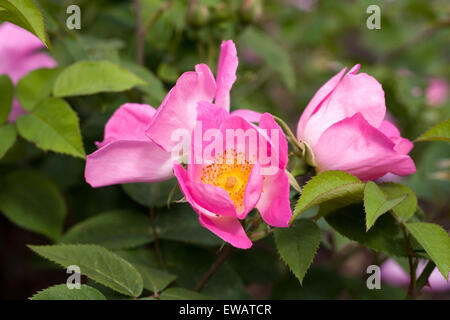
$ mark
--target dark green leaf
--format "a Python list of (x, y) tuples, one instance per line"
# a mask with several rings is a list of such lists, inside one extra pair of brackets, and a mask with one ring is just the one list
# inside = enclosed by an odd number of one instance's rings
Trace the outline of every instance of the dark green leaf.
[(37, 293), (30, 298), (30, 300), (106, 300), (105, 296), (98, 290), (87, 285), (82, 284), (80, 289), (68, 289), (67, 284), (59, 284), (61, 285), (56, 285), (43, 290)]

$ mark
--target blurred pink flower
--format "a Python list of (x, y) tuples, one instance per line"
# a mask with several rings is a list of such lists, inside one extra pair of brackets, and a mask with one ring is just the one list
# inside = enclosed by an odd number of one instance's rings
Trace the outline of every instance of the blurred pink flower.
[[(31, 71), (41, 68), (52, 68), (56, 66), (56, 61), (47, 54), (39, 51), (45, 47), (43, 43), (34, 35), (28, 31), (8, 22), (5, 22), (0, 25), (0, 74), (7, 74), (15, 85), (24, 76)], [(14, 100), (11, 112), (9, 116), (9, 122), (13, 122), (21, 115), (25, 112), (16, 99)]]
[[(387, 259), (381, 266), (381, 278), (385, 283), (397, 286), (405, 287), (409, 285), (410, 278), (407, 272), (393, 259)], [(436, 267), (431, 274), (428, 282), (429, 286), (426, 286), (422, 289), (425, 291), (433, 291), (437, 292), (442, 291), (446, 291), (450, 290), (450, 284), (442, 275)], [(419, 276), (425, 267), (425, 262), (421, 260), (418, 265), (417, 270), (417, 276)]]
[(358, 74), (359, 65), (355, 65), (347, 74), (345, 68), (326, 83), (317, 91), (300, 118), (297, 129), (297, 138), (306, 144), (312, 152), (314, 157), (314, 164), (319, 172), (330, 170), (341, 170), (352, 174), (363, 180), (373, 180), (381, 177), (388, 173), (403, 176), (413, 174), (416, 170), (413, 160), (407, 155), (414, 145), (410, 141), (401, 137), (399, 131), (395, 125), (385, 119), (386, 110), (384, 92), (377, 80), (365, 73)]
[[(175, 164), (174, 170), (181, 189), (187, 200), (198, 214), (200, 224), (233, 246), (244, 249), (250, 248), (252, 244), (240, 223), (238, 219), (244, 219), (251, 210), (256, 207), (267, 224), (279, 227), (287, 227), (292, 216), (289, 199), (289, 180), (285, 170), (288, 159), (287, 154), (288, 148), (286, 138), (283, 132), (270, 114), (266, 113), (259, 117), (259, 128), (237, 115), (229, 115), (224, 109), (205, 102), (198, 105), (198, 122), (193, 132), (193, 137), (202, 136), (203, 130), (212, 134), (209, 139), (202, 139), (198, 144), (196, 139), (191, 145), (190, 161), (187, 166), (187, 170), (180, 164)], [(228, 139), (230, 131), (237, 134), (241, 132), (244, 139)], [(216, 146), (209, 154), (205, 151), (212, 145)], [(249, 144), (245, 142), (245, 137), (253, 135), (255, 139), (248, 138)], [(207, 144), (203, 141), (213, 141)]]
[(446, 80), (442, 78), (430, 78), (429, 81), (428, 87), (426, 90), (426, 101), (429, 106), (434, 107), (438, 107), (445, 103), (448, 97), (448, 84)]
[[(180, 142), (172, 137), (178, 129), (190, 133), (194, 127), (197, 117), (197, 107), (200, 102), (214, 103), (228, 113), (230, 109), (230, 91), (236, 79), (236, 72), (238, 64), (236, 49), (232, 40), (222, 41), (216, 80), (207, 64), (199, 64), (195, 66), (195, 70), (183, 73), (169, 92), (157, 110), (148, 105), (134, 104), (130, 103), (122, 105), (109, 120), (105, 127), (104, 141), (97, 144), (99, 150), (87, 156), (85, 175), (86, 181), (93, 187), (98, 187), (115, 184), (138, 182), (154, 182), (166, 180), (173, 176), (173, 166), (172, 151), (176, 149)], [(237, 113), (256, 122), (261, 114), (247, 110), (239, 110)]]

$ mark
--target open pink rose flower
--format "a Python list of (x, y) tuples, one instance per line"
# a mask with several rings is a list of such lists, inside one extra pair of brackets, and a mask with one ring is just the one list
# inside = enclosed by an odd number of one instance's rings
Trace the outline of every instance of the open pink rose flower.
[(200, 103), (198, 109), (198, 121), (193, 131), (193, 141), (191, 145), (190, 158), (186, 169), (180, 164), (175, 164), (174, 170), (181, 189), (187, 200), (198, 214), (200, 224), (233, 246), (244, 249), (251, 247), (252, 243), (238, 220), (244, 219), (251, 210), (256, 207), (267, 224), (278, 227), (287, 227), (292, 216), (289, 199), (289, 180), (285, 171), (288, 147), (285, 135), (271, 115), (266, 113), (259, 116), (259, 128), (239, 115), (230, 115), (224, 109), (209, 103)]
[[(20, 79), (31, 71), (41, 68), (52, 68), (56, 66), (56, 61), (47, 54), (39, 51), (45, 47), (43, 43), (34, 35), (28, 31), (8, 22), (5, 22), (0, 25), (0, 74), (7, 74), (15, 85)], [(17, 100), (14, 100), (11, 112), (8, 119), (9, 122), (13, 122), (21, 115), (26, 112), (20, 105)]]
[(313, 163), (319, 172), (330, 170), (342, 170), (354, 175), (363, 180), (373, 180), (381, 177), (388, 173), (403, 176), (414, 173), (416, 169), (413, 160), (407, 155), (414, 145), (408, 140), (401, 137), (399, 131), (394, 124), (385, 119), (386, 110), (384, 92), (377, 80), (365, 73), (358, 73), (359, 65), (355, 65), (347, 74), (345, 68), (323, 85), (317, 92), (307, 106), (299, 121), (297, 131), (297, 137), (299, 141), (305, 143), (313, 155)]
[[(410, 278), (408, 274), (396, 261), (392, 259), (387, 259), (381, 266), (381, 279), (386, 283), (394, 286), (405, 287), (409, 285)], [(450, 284), (442, 275), (437, 268), (435, 268), (428, 279), (428, 285), (423, 288), (424, 291), (442, 292), (446, 291), (450, 291)], [(426, 265), (424, 261), (420, 260), (417, 267), (417, 277), (421, 274)]]
[[(182, 73), (176, 84), (169, 92), (157, 110), (148, 105), (132, 104), (124, 104), (112, 115), (105, 128), (104, 141), (96, 145), (100, 148), (87, 157), (85, 172), (86, 181), (94, 187), (133, 182), (155, 182), (168, 179), (173, 176), (173, 160), (170, 155), (179, 142), (172, 137), (176, 130), (183, 130), (190, 133), (194, 127), (197, 117), (197, 105), (201, 102), (214, 103), (228, 113), (230, 108), (230, 91), (236, 79), (236, 71), (238, 64), (236, 49), (232, 40), (222, 42), (216, 79), (207, 65), (203, 64), (196, 65), (195, 71)], [(259, 114), (241, 109), (240, 113), (254, 120), (259, 118)]]

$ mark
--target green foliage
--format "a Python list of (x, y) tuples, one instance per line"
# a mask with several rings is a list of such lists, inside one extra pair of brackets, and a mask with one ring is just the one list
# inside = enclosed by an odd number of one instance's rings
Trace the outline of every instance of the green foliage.
[(45, 29), (44, 20), (42, 15), (35, 3), (31, 0), (0, 0), (0, 20), (7, 21), (11, 22), (24, 28), (33, 33), (48, 47), (51, 45), (49, 41)]
[(21, 105), (24, 109), (28, 111), (32, 111), (38, 104), (51, 95), (56, 78), (59, 74), (61, 72), (61, 68), (57, 68), (51, 69), (44, 68), (32, 71), (22, 78), (19, 81), (17, 85), (17, 97)]
[(15, 126), (11, 124), (3, 124), (5, 125), (0, 125), (0, 159), (4, 156), (9, 149), (13, 146), (17, 138), (17, 132)]
[(160, 295), (160, 300), (211, 300), (211, 297), (205, 296), (207, 295), (200, 294), (194, 291), (189, 290), (182, 288), (170, 288), (166, 290)]
[(326, 202), (338, 199), (340, 201), (343, 199), (353, 199), (357, 201), (361, 199), (364, 188), (364, 184), (357, 178), (347, 173), (340, 171), (325, 171), (312, 178), (304, 187), (301, 195), (295, 207), (293, 218), (292, 221), (297, 216), (308, 209), (316, 205)]
[(403, 201), (407, 198), (407, 194), (397, 197), (393, 199), (389, 199), (386, 193), (381, 189), (373, 182), (369, 181), (366, 185), (364, 191), (364, 206), (366, 214), (366, 229), (369, 230), (374, 224), (378, 217), (392, 209)]
[(280, 228), (275, 230), (275, 239), (278, 251), (281, 257), (302, 284), (303, 280), (312, 262), (320, 243), (320, 231), (317, 225), (312, 221), (304, 219), (300, 219), (294, 223), (294, 225), (289, 228)]
[(55, 98), (48, 98), (39, 103), (31, 112), (18, 118), (17, 122), (17, 126), (19, 134), (26, 139), (34, 143), (43, 150), (49, 150), (75, 156), (81, 158), (85, 159), (85, 154), (79, 126), (79, 121), (77, 115), (68, 104), (64, 100)]
[(143, 281), (141, 275), (131, 264), (112, 252), (99, 246), (93, 245), (64, 245), (42, 246), (28, 246), (36, 253), (66, 268), (71, 265), (76, 265), (80, 267), (80, 272), (93, 280), (118, 292), (125, 295), (137, 297), (140, 295), (143, 289)]
[(450, 271), (450, 238), (445, 230), (438, 225), (430, 223), (420, 222), (411, 222), (406, 224), (407, 229), (426, 251), (444, 277), (448, 280), (448, 274)]
[(0, 180), (0, 211), (10, 220), (16, 224), (24, 228), (44, 235), (54, 241), (57, 241), (61, 235), (63, 223), (67, 209), (61, 194), (53, 182), (36, 172), (32, 171), (16, 171), (3, 176)]
[(84, 284), (83, 283), (79, 289), (68, 289), (67, 284), (60, 284), (48, 288), (41, 291), (32, 296), (29, 300), (106, 300), (105, 296), (101, 292), (96, 289)]
[(154, 240), (151, 230), (151, 225), (148, 216), (141, 213), (128, 210), (118, 210), (116, 211), (102, 213), (81, 222), (71, 227), (61, 239), (61, 243), (86, 244), (95, 244), (112, 249), (116, 249), (134, 247), (148, 243)]
[(180, 200), (183, 196), (177, 185), (176, 179), (171, 179), (166, 181), (154, 183), (133, 183), (125, 184), (121, 185), (126, 194), (127, 194), (135, 201), (141, 205), (147, 207), (162, 207), (167, 206), (168, 199), (170, 194), (170, 192), (173, 188), (177, 188), (175, 192), (172, 196), (172, 200)]
[(442, 122), (441, 122), (428, 130), (416, 139), (416, 141), (443, 141), (450, 142), (450, 119), (448, 119)]
[(7, 120), (11, 110), (13, 101), (14, 88), (11, 79), (6, 75), (0, 75), (0, 124), (3, 124)]
[(398, 204), (392, 207), (392, 211), (395, 215), (405, 221), (411, 218), (415, 213), (418, 207), (417, 197), (413, 190), (406, 186), (401, 184), (395, 183), (383, 183), (378, 186), (388, 195), (388, 199), (394, 199), (406, 195), (405, 199)]
[(117, 92), (127, 90), (139, 85), (146, 85), (145, 81), (126, 69), (108, 61), (80, 61), (66, 68), (60, 73), (55, 82), (53, 90), (53, 94), (57, 97), (63, 97), (84, 95), (88, 95), (101, 92)]

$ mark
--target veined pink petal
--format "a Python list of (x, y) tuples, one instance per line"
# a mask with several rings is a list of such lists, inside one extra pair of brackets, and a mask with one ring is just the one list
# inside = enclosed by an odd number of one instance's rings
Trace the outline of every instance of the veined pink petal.
[(262, 113), (251, 110), (245, 109), (239, 109), (234, 111), (233, 112), (232, 110), (231, 115), (233, 115), (241, 117), (250, 122), (253, 122), (258, 123), (260, 120)]
[(290, 207), (289, 194), (289, 180), (287, 174), (280, 169), (276, 175), (265, 176), (262, 195), (256, 206), (265, 222), (271, 226), (280, 227), (288, 227), (292, 216), (292, 211)]
[(336, 87), (339, 83), (346, 72), (347, 68), (343, 68), (340, 72), (327, 81), (315, 94), (303, 112), (298, 124), (297, 131), (297, 139), (304, 139), (304, 129), (306, 124), (311, 116), (321, 104)]
[(148, 105), (132, 103), (126, 103), (119, 107), (110, 118), (105, 126), (104, 141), (96, 144), (99, 148), (108, 143), (118, 140), (132, 140), (149, 141), (148, 137), (146, 136), (145, 131), (150, 123), (154, 114), (156, 112), (154, 108)]
[(379, 128), (379, 130), (385, 134), (391, 141), (395, 143), (395, 147), (394, 147), (396, 151), (402, 154), (407, 154), (411, 151), (413, 147), (413, 143), (407, 139), (403, 138), (400, 136), (400, 132), (396, 126), (392, 123), (386, 120), (384, 121), (383, 121)]
[(244, 199), (244, 210), (237, 215), (239, 219), (244, 219), (247, 215), (256, 205), (260, 199), (263, 188), (263, 181), (264, 183), (263, 177), (261, 173), (261, 167), (257, 161), (253, 166), (252, 170), (249, 177), (247, 184), (245, 188)]
[(172, 139), (172, 133), (178, 129), (184, 129), (190, 133), (195, 125), (197, 113), (196, 109), (199, 102), (202, 101), (212, 102), (216, 91), (216, 86), (214, 78), (208, 66), (200, 64), (195, 67), (196, 72), (186, 72), (180, 76), (176, 84), (170, 91), (158, 109), (146, 133), (149, 138), (165, 150), (170, 152), (179, 142)]
[(373, 126), (377, 128), (380, 126), (385, 116), (386, 110), (384, 92), (379, 82), (374, 78), (364, 73), (354, 74), (359, 68), (352, 68), (351, 72), (346, 74), (335, 88), (323, 102), (313, 113), (305, 125), (302, 138), (307, 142), (310, 147), (313, 147), (325, 130), (334, 124), (357, 113), (361, 113), (364, 118)]
[(216, 80), (217, 82), (217, 89), (216, 93), (215, 104), (224, 108), (229, 112), (230, 108), (230, 91), (233, 85), (236, 80), (236, 72), (238, 65), (238, 61), (236, 49), (234, 42), (231, 40), (221, 42), (221, 47)]
[(189, 185), (190, 178), (188, 172), (179, 164), (174, 164), (174, 173), (178, 180), (180, 188), (188, 201), (199, 216), (199, 220), (200, 224), (227, 242), (238, 248), (246, 249), (251, 247), (252, 243), (246, 234), (237, 217), (225, 216), (217, 215), (210, 212), (196, 202), (193, 197)]
[(106, 145), (95, 152), (87, 156), (85, 171), (85, 177), (87, 182), (93, 187), (98, 187), (116, 184), (136, 182), (154, 182), (166, 180), (173, 176), (173, 163), (171, 157), (171, 153), (165, 151), (151, 141), (116, 140)]
[(409, 156), (399, 153), (395, 149), (395, 143), (390, 140), (387, 136), (373, 126), (358, 112), (353, 117), (345, 119), (333, 125), (324, 132), (313, 149), (317, 166), (319, 171), (334, 170), (342, 170), (352, 174), (363, 180), (373, 180), (381, 177), (390, 172), (394, 174), (402, 176), (414, 173), (416, 169), (413, 161)]

